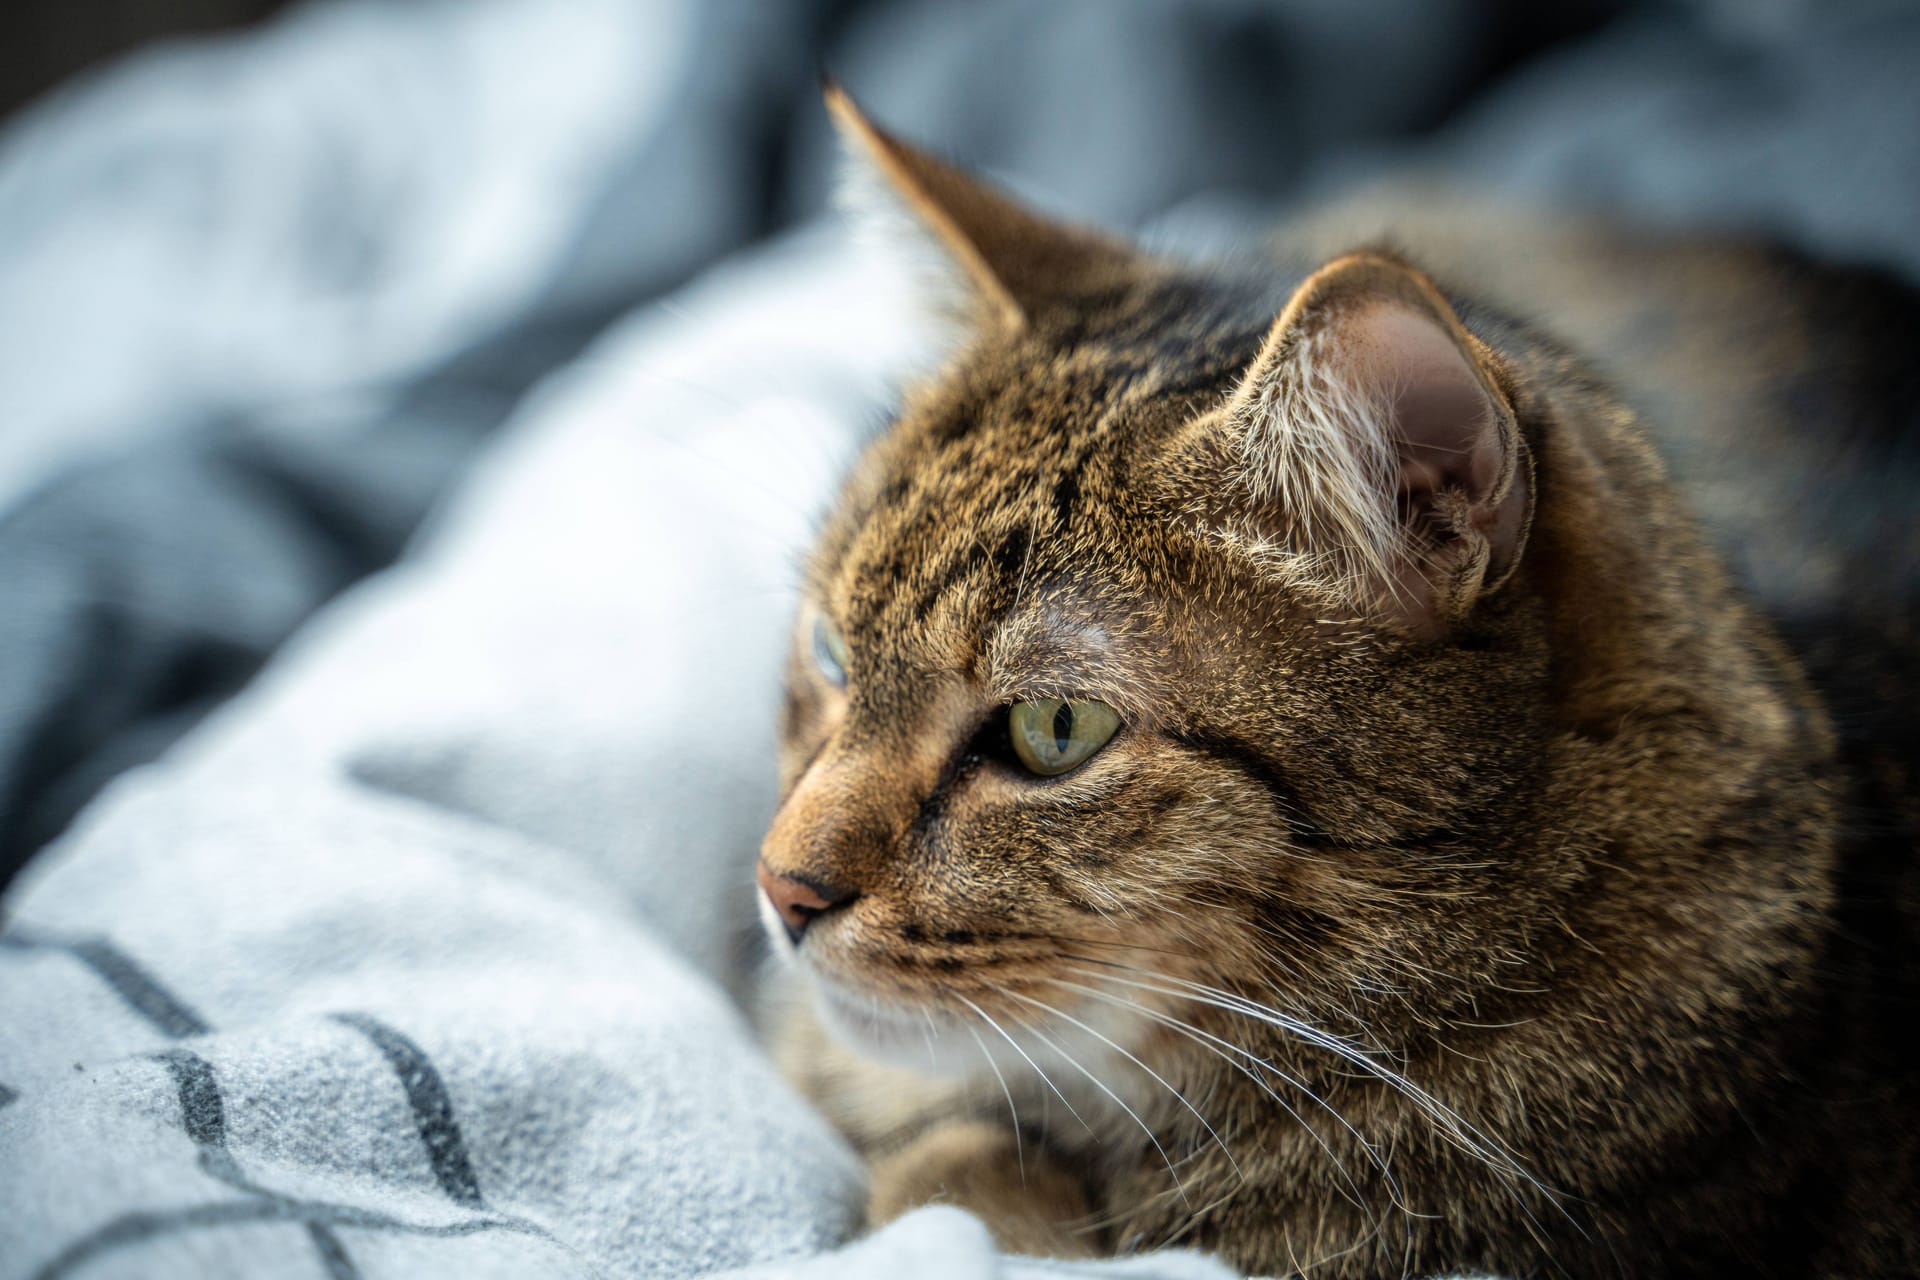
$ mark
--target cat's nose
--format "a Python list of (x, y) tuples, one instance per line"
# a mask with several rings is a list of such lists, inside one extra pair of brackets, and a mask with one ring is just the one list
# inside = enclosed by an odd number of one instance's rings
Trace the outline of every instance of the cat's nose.
[(791, 941), (798, 944), (805, 930), (814, 919), (858, 897), (855, 891), (835, 887), (816, 880), (804, 880), (772, 871), (763, 859), (757, 863), (756, 876), (759, 885), (784, 927)]

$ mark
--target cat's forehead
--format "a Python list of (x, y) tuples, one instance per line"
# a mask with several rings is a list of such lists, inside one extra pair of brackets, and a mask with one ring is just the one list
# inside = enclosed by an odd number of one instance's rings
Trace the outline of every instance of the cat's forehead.
[(1224, 399), (1262, 340), (1268, 322), (1265, 304), (1229, 293), (1219, 297), (1201, 284), (1179, 279), (1089, 302), (1085, 310), (1030, 332), (981, 338), (941, 377), (913, 394), (849, 492), (853, 523), (842, 535), (850, 543), (857, 530), (890, 573), (900, 542), (980, 535), (1020, 514), (1064, 533), (1076, 526), (1136, 520), (1142, 494), (1133, 476), (1182, 424)]
[(995, 619), (1043, 611), (1066, 627), (1068, 617), (1085, 626), (1101, 585), (1123, 571), (1130, 557), (1130, 532), (1109, 491), (1113, 467), (1096, 430), (978, 428), (940, 440), (925, 437), (888, 459), (874, 496), (858, 517), (831, 579), (845, 626), (873, 641), (938, 635), (960, 628), (977, 635)]
[(1162, 312), (1159, 325), (1141, 319), (1103, 332), (1047, 336), (980, 353), (917, 397), (866, 463), (817, 565), (819, 594), (871, 662), (905, 683), (934, 671), (964, 671), (993, 690), (1097, 696), (1120, 705), (1165, 661), (1179, 572), (1168, 565), (1175, 514), (1151, 491), (1155, 458), (1182, 426), (1224, 396), (1263, 331), (1251, 312), (1242, 324)]

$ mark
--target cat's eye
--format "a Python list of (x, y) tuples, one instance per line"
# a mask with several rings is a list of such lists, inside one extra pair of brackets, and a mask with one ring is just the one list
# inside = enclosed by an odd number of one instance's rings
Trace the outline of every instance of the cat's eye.
[(847, 681), (848, 655), (845, 640), (832, 624), (823, 617), (816, 619), (813, 630), (813, 656), (819, 668), (832, 683), (843, 687)]
[(1026, 769), (1043, 776), (1056, 776), (1072, 770), (1092, 756), (1112, 738), (1120, 726), (1120, 717), (1112, 707), (1097, 701), (1044, 698), (1015, 703), (1008, 712), (1009, 735), (1014, 752)]

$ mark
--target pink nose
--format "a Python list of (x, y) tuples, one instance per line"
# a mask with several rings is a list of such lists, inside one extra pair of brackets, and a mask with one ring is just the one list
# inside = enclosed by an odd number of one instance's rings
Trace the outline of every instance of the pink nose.
[(757, 882), (783, 924), (791, 940), (797, 944), (808, 925), (816, 918), (856, 897), (853, 891), (837, 889), (823, 884), (773, 872), (763, 860), (757, 863), (756, 874)]

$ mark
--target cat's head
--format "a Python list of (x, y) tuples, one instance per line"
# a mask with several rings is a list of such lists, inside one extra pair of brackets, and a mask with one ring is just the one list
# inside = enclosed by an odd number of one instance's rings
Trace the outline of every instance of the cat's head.
[(782, 744), (783, 800), (762, 849), (759, 873), (769, 930), (813, 980), (827, 1024), (869, 1054), (945, 1068), (1071, 1042), (1139, 1043), (1163, 983), (1264, 984), (1274, 1001), (1312, 1012), (1347, 1007), (1455, 954), (1460, 911), (1511, 869), (1479, 837), (1528, 774), (1528, 708), (1544, 667), (1521, 587), (1534, 479), (1511, 372), (1420, 272), (1386, 252), (1355, 252), (1302, 275), (1266, 261), (1207, 271), (1163, 263), (1096, 233), (1055, 223), (873, 127), (839, 94), (829, 96), (843, 129), (963, 280), (969, 338), (952, 364), (915, 394), (851, 479), (814, 553), (794, 636)]

